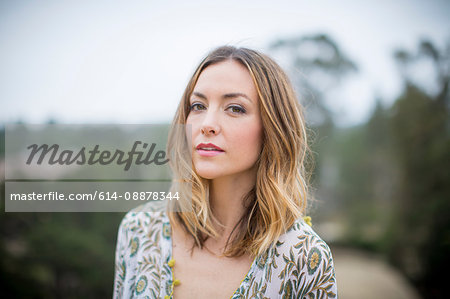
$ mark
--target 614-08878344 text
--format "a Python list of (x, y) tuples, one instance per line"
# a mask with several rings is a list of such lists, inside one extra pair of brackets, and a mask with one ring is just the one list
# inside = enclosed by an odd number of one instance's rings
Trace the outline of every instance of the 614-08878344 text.
[(124, 195), (119, 195), (118, 192), (100, 192), (99, 197), (100, 200), (115, 200), (123, 198), (126, 200), (139, 200), (143, 201), (156, 200), (178, 200), (179, 196), (178, 192), (171, 193), (173, 192), (152, 192), (148, 191), (146, 192), (142, 191), (140, 192), (126, 192), (122, 194)]

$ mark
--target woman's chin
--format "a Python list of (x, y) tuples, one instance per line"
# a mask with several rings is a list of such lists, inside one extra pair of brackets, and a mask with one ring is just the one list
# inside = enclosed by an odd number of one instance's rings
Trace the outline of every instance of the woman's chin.
[(209, 180), (217, 178), (218, 176), (217, 174), (206, 172), (207, 173), (201, 172), (197, 172), (197, 173), (201, 178), (205, 179), (209, 179)]
[(197, 174), (201, 177), (205, 179), (213, 179), (217, 178), (222, 175), (216, 170), (218, 169), (201, 169), (198, 168), (195, 170)]

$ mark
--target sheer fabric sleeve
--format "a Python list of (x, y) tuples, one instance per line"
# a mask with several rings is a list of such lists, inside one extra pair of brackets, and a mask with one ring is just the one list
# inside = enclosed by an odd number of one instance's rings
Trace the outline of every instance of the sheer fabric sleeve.
[(306, 271), (304, 272), (306, 275), (305, 285), (304, 286), (299, 294), (298, 298), (337, 298), (337, 286), (336, 282), (334, 264), (330, 249), (324, 241), (320, 240), (309, 250), (306, 260)]
[(115, 255), (115, 266), (114, 281), (113, 298), (116, 299), (123, 298), (124, 294), (125, 287), (125, 280), (127, 272), (127, 268), (126, 253), (129, 241), (128, 239), (127, 218), (128, 215), (126, 215), (119, 226), (117, 240)]
[[(290, 232), (289, 245), (283, 248), (278, 257), (278, 265), (281, 271), (278, 276), (281, 280), (281, 284), (279, 294), (283, 298), (337, 298), (337, 286), (336, 282), (334, 264), (330, 248), (306, 223), (299, 223), (294, 230)], [(295, 234), (295, 238), (291, 237)]]

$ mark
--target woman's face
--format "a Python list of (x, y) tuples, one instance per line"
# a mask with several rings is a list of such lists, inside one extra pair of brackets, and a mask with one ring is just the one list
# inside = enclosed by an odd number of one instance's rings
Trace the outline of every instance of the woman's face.
[(186, 123), (191, 125), (192, 133), (192, 160), (197, 173), (203, 178), (210, 179), (232, 176), (239, 179), (243, 176), (255, 175), (254, 165), (261, 153), (263, 128), (259, 109), (260, 101), (252, 78), (246, 67), (233, 60), (227, 60), (222, 62), (208, 66), (200, 75), (190, 98), (190, 110)]

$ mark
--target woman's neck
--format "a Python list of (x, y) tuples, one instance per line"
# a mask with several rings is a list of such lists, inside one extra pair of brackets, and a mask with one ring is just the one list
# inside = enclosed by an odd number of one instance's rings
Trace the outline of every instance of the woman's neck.
[(253, 171), (243, 174), (218, 178), (211, 181), (209, 194), (211, 207), (213, 213), (215, 217), (224, 227), (217, 227), (218, 230), (224, 238), (228, 238), (233, 229), (245, 212), (244, 201), (243, 201), (246, 194), (254, 187), (256, 179), (256, 173)]

